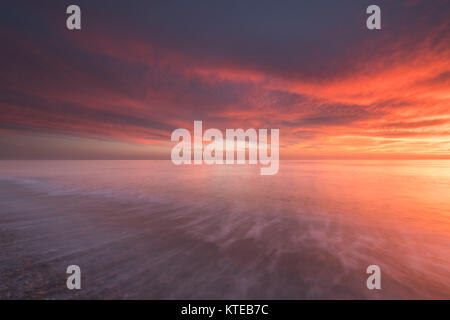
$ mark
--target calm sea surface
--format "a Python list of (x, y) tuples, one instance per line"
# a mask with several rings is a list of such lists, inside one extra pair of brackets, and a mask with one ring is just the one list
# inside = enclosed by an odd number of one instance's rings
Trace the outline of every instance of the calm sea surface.
[[(174, 166), (170, 161), (0, 161), (0, 298), (43, 298), (50, 299), (73, 298), (213, 299), (309, 299), (450, 298), (450, 161), (281, 161), (279, 173), (273, 176), (260, 176), (259, 165)], [(66, 290), (66, 267), (73, 264), (81, 267), (82, 291)], [(381, 267), (381, 290), (368, 290), (366, 286), (366, 267), (374, 264)]]

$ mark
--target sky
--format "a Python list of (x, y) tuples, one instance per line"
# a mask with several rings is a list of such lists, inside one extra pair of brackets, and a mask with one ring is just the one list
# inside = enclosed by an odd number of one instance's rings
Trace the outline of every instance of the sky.
[[(249, 1), (139, 1), (46, 1), (1, 0), (0, 8), (0, 159), (169, 159), (174, 142), (169, 141), (172, 131), (177, 128), (193, 129), (193, 120), (203, 120), (203, 128), (255, 128), (280, 129), (280, 158), (286, 159), (450, 159), (450, 0), (367, 1), (363, 0), (347, 1)], [(81, 31), (71, 31), (66, 28), (66, 7), (75, 3), (81, 7)], [(381, 7), (381, 30), (368, 30), (366, 9), (371, 3)]]

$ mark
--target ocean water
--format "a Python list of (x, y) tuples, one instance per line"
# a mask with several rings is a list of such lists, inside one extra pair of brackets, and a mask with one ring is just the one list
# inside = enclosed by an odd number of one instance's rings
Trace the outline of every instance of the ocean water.
[[(0, 161), (0, 298), (63, 299), (73, 298), (170, 299), (450, 299), (450, 161), (354, 161), (281, 161), (279, 173), (273, 176), (260, 176), (258, 165), (175, 166), (169, 161)], [(77, 264), (81, 268), (82, 290), (66, 289), (66, 267)], [(381, 269), (381, 290), (368, 290), (366, 285), (368, 265), (378, 265)]]

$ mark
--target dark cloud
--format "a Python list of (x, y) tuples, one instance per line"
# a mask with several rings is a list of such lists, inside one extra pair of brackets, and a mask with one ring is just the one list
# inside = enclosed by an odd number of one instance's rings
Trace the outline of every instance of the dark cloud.
[[(382, 31), (368, 31), (365, 26), (365, 8), (373, 2), (366, 0), (318, 1), (152, 1), (136, 0), (132, 2), (113, 0), (107, 1), (77, 0), (82, 10), (82, 31), (67, 31), (65, 24), (67, 2), (17, 0), (0, 2), (0, 111), (5, 115), (0, 121), (0, 128), (7, 131), (39, 132), (65, 134), (132, 141), (136, 139), (165, 139), (172, 129), (201, 119), (219, 127), (255, 125), (272, 128), (283, 127), (286, 141), (314, 139), (326, 134), (325, 129), (333, 126), (353, 132), (357, 129), (415, 129), (446, 124), (442, 96), (449, 79), (450, 39), (449, 11), (450, 1), (377, 1), (382, 10)], [(432, 119), (421, 120), (426, 115)]]

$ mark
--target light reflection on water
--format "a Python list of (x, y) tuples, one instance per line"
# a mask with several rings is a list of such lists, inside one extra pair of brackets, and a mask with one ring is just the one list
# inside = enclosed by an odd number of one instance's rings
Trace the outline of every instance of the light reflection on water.
[[(73, 297), (106, 298), (238, 298), (256, 299), (261, 298), (285, 299), (308, 298), (450, 298), (450, 161), (281, 161), (279, 173), (273, 176), (260, 176), (258, 165), (176, 166), (169, 161), (0, 161), (0, 230), (3, 237), (0, 254), (0, 284), (7, 277), (7, 284), (0, 287), (0, 297), (68, 298)], [(70, 264), (80, 264), (83, 276), (83, 290), (76, 293), (65, 290), (65, 267)], [(372, 264), (380, 265), (382, 272), (382, 291), (369, 291), (366, 287), (366, 267)]]

